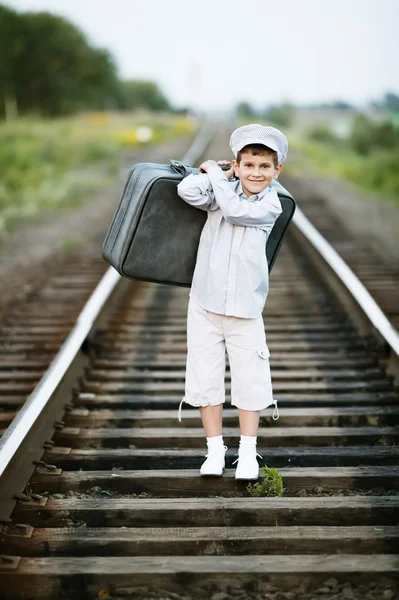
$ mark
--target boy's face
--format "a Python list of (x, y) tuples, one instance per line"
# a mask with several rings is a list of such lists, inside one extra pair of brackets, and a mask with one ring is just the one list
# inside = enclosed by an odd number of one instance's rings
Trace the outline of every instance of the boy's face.
[(240, 164), (235, 160), (232, 161), (235, 175), (240, 179), (242, 188), (244, 192), (248, 197), (259, 193), (269, 186), (273, 179), (277, 179), (282, 168), (282, 164), (274, 166), (273, 158), (270, 154), (254, 155), (250, 152), (246, 153), (242, 153)]

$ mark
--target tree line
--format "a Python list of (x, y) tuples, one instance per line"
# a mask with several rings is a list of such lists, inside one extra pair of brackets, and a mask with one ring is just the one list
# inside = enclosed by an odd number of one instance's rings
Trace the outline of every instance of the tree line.
[(155, 82), (149, 81), (123, 81), (119, 78), (115, 62), (111, 54), (105, 49), (92, 46), (81, 31), (67, 19), (45, 12), (34, 13), (28, 12), (20, 13), (0, 4), (0, 118), (11, 118), (20, 114), (38, 114), (44, 116), (53, 116), (70, 114), (83, 109), (94, 110), (114, 109), (119, 110), (130, 110), (142, 107), (157, 111), (166, 110), (173, 110), (168, 100)]
[[(247, 119), (266, 119), (278, 126), (289, 127), (294, 123), (296, 110), (303, 111), (330, 110), (343, 113), (350, 113), (354, 115), (361, 115), (361, 111), (353, 104), (340, 100), (329, 102), (319, 103), (298, 107), (288, 101), (281, 104), (271, 105), (262, 110), (256, 108), (246, 101), (242, 101), (237, 104), (235, 108), (235, 113), (240, 118)], [(399, 113), (399, 95), (393, 92), (386, 92), (381, 99), (370, 102), (369, 106), (369, 110), (379, 110), (387, 113)], [(360, 127), (364, 129), (365, 122), (360, 122)]]

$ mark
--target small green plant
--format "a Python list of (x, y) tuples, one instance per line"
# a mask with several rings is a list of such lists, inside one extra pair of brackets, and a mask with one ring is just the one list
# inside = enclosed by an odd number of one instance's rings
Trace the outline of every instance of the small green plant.
[(252, 497), (266, 497), (283, 496), (284, 489), (282, 476), (276, 468), (271, 468), (266, 465), (262, 467), (264, 474), (262, 479), (254, 484), (249, 483), (246, 489)]
[(75, 241), (74, 238), (68, 235), (67, 235), (62, 238), (61, 243), (60, 245), (62, 249), (67, 251), (73, 249), (75, 245)]

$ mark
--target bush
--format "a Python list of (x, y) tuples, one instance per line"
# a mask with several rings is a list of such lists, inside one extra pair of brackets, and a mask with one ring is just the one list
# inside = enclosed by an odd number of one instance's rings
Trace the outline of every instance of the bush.
[[(307, 156), (320, 173), (340, 177), (353, 182), (365, 189), (387, 199), (395, 204), (399, 203), (399, 131), (391, 122), (376, 122), (359, 113), (354, 117), (351, 135), (345, 141), (338, 138), (325, 126), (314, 126), (308, 133), (307, 138), (297, 138), (292, 146)], [(301, 169), (297, 169), (297, 174), (301, 174)]]
[(256, 112), (252, 106), (251, 104), (250, 104), (246, 101), (240, 101), (242, 102), (238, 103), (235, 109), (236, 116), (240, 119), (247, 119), (251, 120), (255, 118), (256, 116)]
[(349, 140), (350, 144), (355, 151), (364, 156), (368, 156), (373, 150), (382, 149), (391, 149), (399, 148), (399, 133), (390, 122), (377, 122), (373, 121), (362, 114), (357, 114), (354, 118), (352, 130)]
[(248, 483), (247, 490), (252, 497), (268, 497), (283, 496), (284, 489), (283, 486), (283, 480), (281, 475), (276, 468), (271, 468), (266, 465), (262, 467), (264, 474), (262, 480), (254, 484)]
[(287, 128), (293, 125), (295, 117), (295, 107), (289, 103), (285, 103), (280, 105), (274, 105), (268, 108), (265, 113), (264, 117), (267, 121), (272, 123), (278, 127), (282, 127)]
[(342, 171), (345, 176), (357, 184), (372, 190), (399, 197), (399, 154), (380, 150), (373, 153), (361, 162), (348, 163), (342, 166)]
[(340, 141), (337, 137), (329, 127), (325, 125), (318, 124), (313, 126), (308, 132), (308, 138), (314, 141), (324, 143), (335, 144)]

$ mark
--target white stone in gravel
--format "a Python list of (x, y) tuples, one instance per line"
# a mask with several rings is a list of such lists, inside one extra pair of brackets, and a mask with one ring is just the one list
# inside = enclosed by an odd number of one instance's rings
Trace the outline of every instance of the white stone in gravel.
[(211, 600), (228, 600), (229, 596), (227, 593), (223, 592), (216, 592), (218, 593), (214, 593), (211, 597)]

